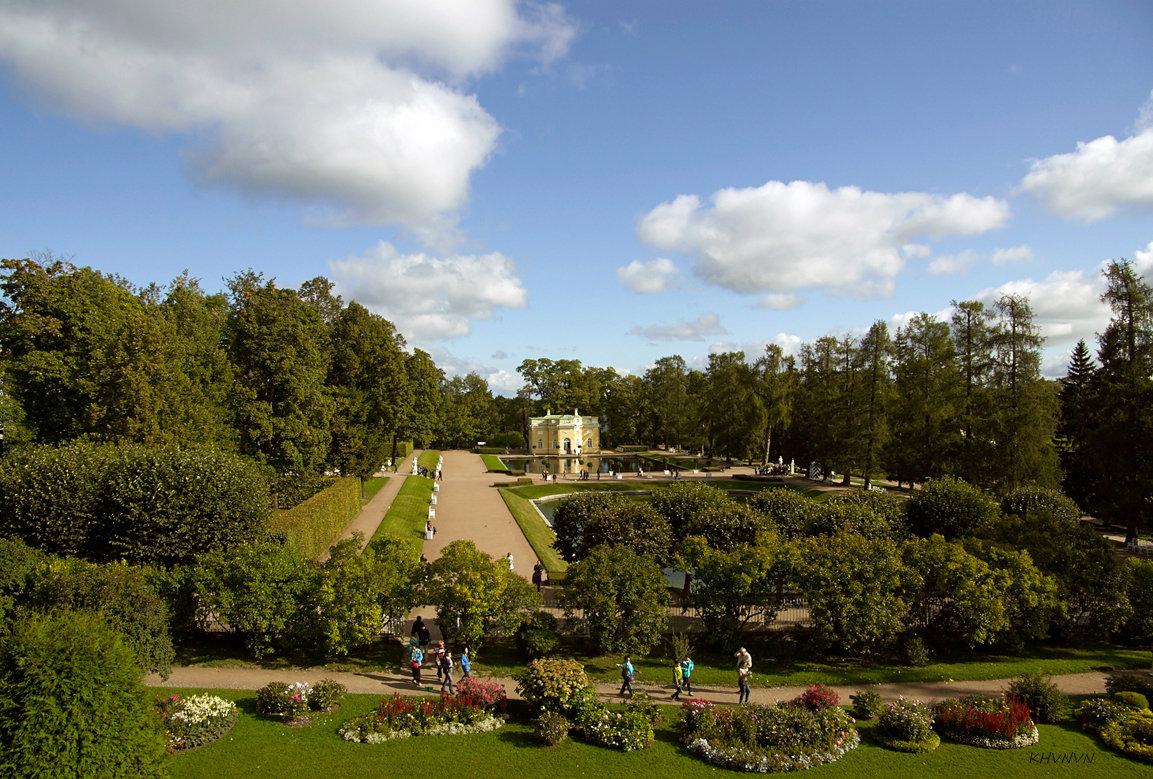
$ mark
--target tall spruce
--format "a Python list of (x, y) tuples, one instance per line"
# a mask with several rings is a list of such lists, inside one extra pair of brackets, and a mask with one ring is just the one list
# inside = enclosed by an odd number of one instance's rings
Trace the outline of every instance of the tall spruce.
[(990, 388), (994, 358), (994, 313), (979, 301), (953, 301), (954, 311), (951, 322), (952, 332), (961, 384), (958, 412), (960, 436), (953, 460), (953, 473), (971, 484), (989, 485), (992, 481), (993, 448), (995, 437), (993, 429), (993, 406)]
[(1097, 486), (1100, 481), (1100, 473), (1090, 448), (1096, 413), (1097, 366), (1085, 341), (1080, 339), (1072, 352), (1066, 375), (1060, 381), (1059, 399), (1060, 413), (1057, 442), (1063, 477), (1062, 490), (1082, 507), (1097, 505)]

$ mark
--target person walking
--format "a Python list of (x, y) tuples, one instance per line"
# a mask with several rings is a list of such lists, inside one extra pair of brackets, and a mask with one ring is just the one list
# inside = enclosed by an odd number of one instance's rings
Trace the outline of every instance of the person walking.
[(423, 659), (423, 653), (419, 646), (412, 648), (410, 655), (410, 661), (413, 682), (418, 688), (421, 684), (421, 670)]
[(682, 680), (682, 684), (685, 691), (691, 696), (693, 695), (691, 687), (691, 676), (694, 666), (691, 656), (687, 655), (681, 660)]
[(437, 670), (437, 676), (438, 682), (442, 677), (442, 672), (441, 661), (446, 652), (444, 641), (440, 640), (430, 652), (432, 662), (433, 662)]
[(631, 684), (633, 680), (635, 671), (633, 664), (631, 662), (631, 657), (626, 655), (623, 663), (617, 665), (621, 668), (622, 684), (619, 695), (623, 697), (626, 689), (631, 697), (632, 691)]
[(675, 685), (675, 692), (671, 696), (672, 699), (679, 700), (682, 692), (683, 676), (682, 667), (680, 661), (674, 660), (672, 665)]
[(460, 659), (460, 663), (462, 674), (462, 679), (470, 678), (471, 666), (471, 660), (469, 655), (469, 651), (466, 645), (462, 650)]
[(454, 694), (454, 687), (452, 675), (454, 665), (451, 653), (446, 651), (441, 656), (439, 662), (439, 669), (443, 676), (441, 691), (443, 692), (446, 686), (450, 695)]
[(538, 592), (541, 592), (542, 587), (544, 567), (539, 559), (538, 559), (533, 567), (532, 582), (535, 586)]
[(750, 694), (750, 682), (752, 663), (752, 659), (746, 648), (741, 647), (735, 655), (737, 661), (738, 683), (739, 696), (738, 697), (738, 703), (748, 703)]

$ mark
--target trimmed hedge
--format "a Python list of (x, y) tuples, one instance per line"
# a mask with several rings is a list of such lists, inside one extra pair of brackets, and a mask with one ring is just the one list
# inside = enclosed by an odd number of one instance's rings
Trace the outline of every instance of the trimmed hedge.
[(283, 536), (287, 545), (299, 553), (305, 559), (317, 559), (327, 552), (341, 532), (358, 514), (361, 508), (360, 493), (360, 480), (355, 477), (342, 477), (330, 486), (290, 509), (276, 512), (269, 522), (270, 530), (275, 534)]

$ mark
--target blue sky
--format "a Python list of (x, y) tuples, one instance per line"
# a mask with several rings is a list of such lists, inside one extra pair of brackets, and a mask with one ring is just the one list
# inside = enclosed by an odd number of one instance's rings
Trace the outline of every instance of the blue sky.
[(223, 289), (223, 278), (250, 267), (288, 287), (320, 274), (333, 280), (346, 300), (357, 300), (393, 321), (411, 346), (425, 348), (450, 375), (476, 370), (496, 392), (515, 392), (521, 360), (548, 356), (640, 374), (659, 357), (677, 354), (701, 368), (712, 351), (742, 350), (751, 361), (772, 341), (790, 350), (823, 335), (861, 332), (878, 319), (895, 328), (920, 310), (947, 317), (951, 301), (1027, 293), (1046, 338), (1046, 373), (1061, 375), (1071, 345), (1102, 330), (1109, 316), (1099, 301), (1101, 263), (1124, 256), (1153, 271), (1153, 2), (564, 2), (352, 0), (325, 3), (294, 0), (5, 0), (0, 3), (0, 138), (0, 256), (21, 257), (44, 250), (142, 284), (168, 282), (186, 268), (209, 290)]

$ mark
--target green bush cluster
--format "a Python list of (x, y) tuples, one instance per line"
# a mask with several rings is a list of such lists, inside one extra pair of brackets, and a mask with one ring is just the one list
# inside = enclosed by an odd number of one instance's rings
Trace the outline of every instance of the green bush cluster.
[(168, 749), (173, 752), (196, 748), (216, 741), (231, 729), (238, 720), (239, 712), (235, 704), (219, 697), (205, 694), (185, 697), (174, 694), (157, 698), (155, 707), (164, 724)]
[(0, 536), (21, 538), (29, 545), (50, 553), (98, 561), (124, 560), (133, 563), (176, 563), (190, 561), (198, 554), (255, 540), (267, 534), (269, 495), (263, 471), (247, 458), (205, 447), (165, 445), (152, 447), (125, 442), (117, 444), (79, 441), (59, 446), (34, 446), (19, 450), (0, 459)]
[(1153, 677), (1146, 675), (1138, 675), (1130, 673), (1115, 673), (1108, 676), (1105, 683), (1106, 692), (1111, 693), (1126, 691), (1139, 693), (1147, 697), (1153, 697)]
[(290, 684), (285, 682), (273, 681), (257, 690), (256, 699), (256, 707), (258, 712), (271, 716), (281, 717), (286, 721), (292, 721), (304, 716), (310, 709), (308, 701), (310, 686), (304, 682)]
[(850, 696), (853, 706), (853, 716), (859, 720), (870, 720), (879, 717), (885, 707), (879, 692), (871, 691), (860, 691)]
[(537, 611), (519, 626), (515, 635), (517, 646), (521, 653), (530, 659), (534, 659), (553, 654), (559, 647), (561, 643), (559, 621), (556, 617), (544, 611)]
[(1047, 514), (1055, 519), (1071, 522), (1077, 522), (1083, 513), (1074, 501), (1058, 490), (1050, 489), (1032, 485), (1016, 488), (1001, 499), (1000, 506), (1002, 513), (1024, 517), (1031, 515)]
[(328, 486), (292, 508), (275, 512), (269, 522), (270, 530), (285, 539), (285, 543), (294, 549), (305, 559), (317, 559), (326, 552), (341, 532), (358, 514), (361, 508), (360, 493), (360, 480), (355, 477), (344, 477), (335, 480)]
[(1006, 694), (1022, 701), (1027, 705), (1034, 721), (1038, 723), (1051, 724), (1059, 722), (1067, 716), (1070, 708), (1068, 699), (1050, 678), (1039, 672), (1025, 674), (1011, 681)]
[(933, 730), (933, 713), (931, 707), (922, 703), (899, 698), (896, 702), (888, 704), (879, 716), (877, 738), (883, 746), (896, 751), (915, 753), (926, 753), (935, 750), (940, 744), (940, 738)]
[(535, 659), (525, 667), (517, 677), (517, 691), (536, 713), (548, 710), (555, 711), (572, 719), (588, 701), (596, 701), (596, 692), (581, 663), (573, 659), (552, 657)]
[(560, 713), (546, 709), (537, 717), (532, 720), (535, 738), (541, 743), (548, 746), (556, 746), (568, 739), (572, 723)]
[(1098, 731), (1111, 722), (1122, 718), (1128, 714), (1132, 707), (1123, 702), (1111, 698), (1101, 697), (1093, 697), (1084, 701), (1075, 711), (1075, 715), (1085, 730)]

